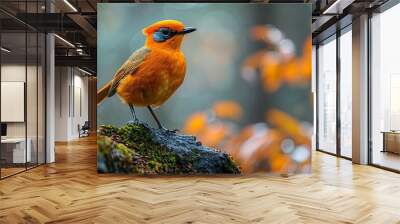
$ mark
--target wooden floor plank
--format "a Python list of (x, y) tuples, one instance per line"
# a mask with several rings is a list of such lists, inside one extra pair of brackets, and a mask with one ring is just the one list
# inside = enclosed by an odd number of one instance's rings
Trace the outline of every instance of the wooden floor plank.
[(56, 153), (57, 163), (46, 165), (0, 181), (0, 223), (153, 223), (396, 223), (400, 224), (400, 175), (368, 166), (355, 165), (348, 161), (318, 152), (313, 152), (313, 166), (312, 173), (286, 177), (275, 175), (262, 175), (231, 177), (154, 177), (150, 178), (122, 175), (96, 174), (96, 143), (94, 138), (87, 138), (67, 144), (57, 144)]

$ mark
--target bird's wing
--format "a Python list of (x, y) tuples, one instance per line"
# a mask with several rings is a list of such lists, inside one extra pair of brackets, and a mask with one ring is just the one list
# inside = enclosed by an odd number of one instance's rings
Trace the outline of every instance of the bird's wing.
[(148, 54), (149, 54), (150, 50), (150, 49), (143, 47), (132, 53), (132, 54), (128, 59), (120, 68), (116, 73), (114, 76), (111, 87), (109, 90), (108, 97), (110, 97), (114, 95), (119, 84), (121, 80), (125, 78), (128, 75), (133, 73), (145, 59)]

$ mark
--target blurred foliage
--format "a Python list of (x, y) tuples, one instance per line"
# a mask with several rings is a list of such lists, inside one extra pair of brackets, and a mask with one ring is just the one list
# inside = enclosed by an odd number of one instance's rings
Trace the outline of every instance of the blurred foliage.
[(232, 101), (219, 101), (213, 105), (213, 110), (216, 116), (220, 118), (229, 118), (235, 120), (239, 120), (241, 117), (243, 112), (241, 107), (239, 103)]
[[(263, 172), (267, 171), (279, 173), (298, 173), (310, 171), (311, 151), (311, 126), (300, 121), (287, 113), (276, 108), (268, 108), (265, 114), (265, 120), (258, 123), (249, 124), (241, 128), (240, 121), (247, 109), (243, 109), (239, 102), (231, 100), (216, 101), (208, 110), (196, 112), (187, 118), (183, 129), (185, 133), (196, 135), (205, 145), (216, 147), (231, 154), (234, 159), (239, 163), (244, 173)], [(255, 41), (263, 43), (264, 48), (253, 53), (244, 59), (242, 71), (242, 78), (254, 84), (258, 74), (266, 95), (278, 91), (283, 85), (296, 86), (308, 86), (311, 78), (311, 38), (306, 39), (301, 56), (297, 57), (294, 51), (293, 43), (278, 29), (269, 25), (259, 25), (250, 30), (251, 37)]]
[(218, 148), (229, 153), (239, 164), (242, 169), (243, 173), (265, 172), (267, 171), (279, 173), (290, 173), (309, 172), (311, 156), (310, 152), (311, 142), (308, 127), (303, 125), (298, 121), (286, 113), (275, 109), (266, 112), (266, 121), (246, 126), (242, 129), (238, 128), (228, 120), (222, 118), (216, 117), (212, 114), (198, 112), (189, 117), (186, 121), (184, 132), (196, 135), (203, 144)]
[(250, 55), (244, 60), (242, 71), (243, 78), (246, 80), (251, 80), (255, 79), (255, 74), (259, 73), (264, 89), (268, 92), (276, 92), (283, 84), (296, 85), (307, 85), (311, 78), (311, 57), (312, 51), (311, 38), (310, 36), (304, 44), (302, 54), (299, 58), (295, 55), (293, 43), (282, 34), (280, 30), (270, 25), (262, 25), (252, 28), (251, 35), (254, 41), (258, 41), (264, 44), (265, 48)]
[[(223, 122), (219, 122), (215, 120), (215, 122), (209, 122), (210, 118), (208, 117), (207, 113), (202, 112), (198, 112), (190, 116), (186, 121), (184, 127), (184, 132), (193, 135), (197, 136), (205, 145), (212, 147), (218, 146), (220, 142), (224, 140), (228, 136), (232, 133), (232, 128), (229, 123)], [(212, 116), (215, 119), (229, 119), (235, 121), (239, 121), (242, 115), (243, 111), (239, 103), (232, 101), (218, 101), (212, 106), (211, 110)]]

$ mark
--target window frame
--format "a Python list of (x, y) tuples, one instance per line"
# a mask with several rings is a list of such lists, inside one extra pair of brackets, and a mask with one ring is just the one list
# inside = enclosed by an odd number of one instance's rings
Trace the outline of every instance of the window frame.
[[(352, 22), (348, 22), (348, 17), (344, 18), (346, 24), (342, 28), (336, 27), (336, 32), (335, 32), (323, 39), (318, 40), (316, 44), (316, 63), (315, 76), (316, 84), (316, 125), (316, 151), (322, 152), (327, 154), (346, 159), (351, 161), (353, 158), (342, 155), (341, 144), (341, 129), (340, 106), (341, 101), (340, 92), (341, 71), (340, 62), (340, 37), (346, 33), (352, 31)], [(336, 149), (335, 153), (330, 152), (320, 148), (319, 137), (319, 124), (320, 126), (319, 109), (320, 105), (319, 98), (319, 88), (320, 76), (319, 72), (320, 56), (318, 50), (321, 44), (330, 42), (331, 41), (336, 41), (336, 94)]]

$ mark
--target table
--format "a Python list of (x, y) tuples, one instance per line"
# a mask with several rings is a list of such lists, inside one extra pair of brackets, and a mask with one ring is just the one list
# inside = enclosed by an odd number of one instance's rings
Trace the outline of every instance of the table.
[[(1, 153), (2, 159), (6, 159), (6, 163), (11, 163), (18, 164), (22, 163), (31, 162), (31, 147), (32, 143), (30, 138), (27, 138), (27, 140), (25, 143), (25, 138), (4, 138), (6, 139), (1, 139), (1, 148), (2, 152)], [(25, 148), (26, 142), (28, 143), (25, 152)]]
[(384, 131), (380, 133), (383, 133), (383, 151), (381, 152), (389, 152), (393, 153), (400, 154), (400, 131)]

